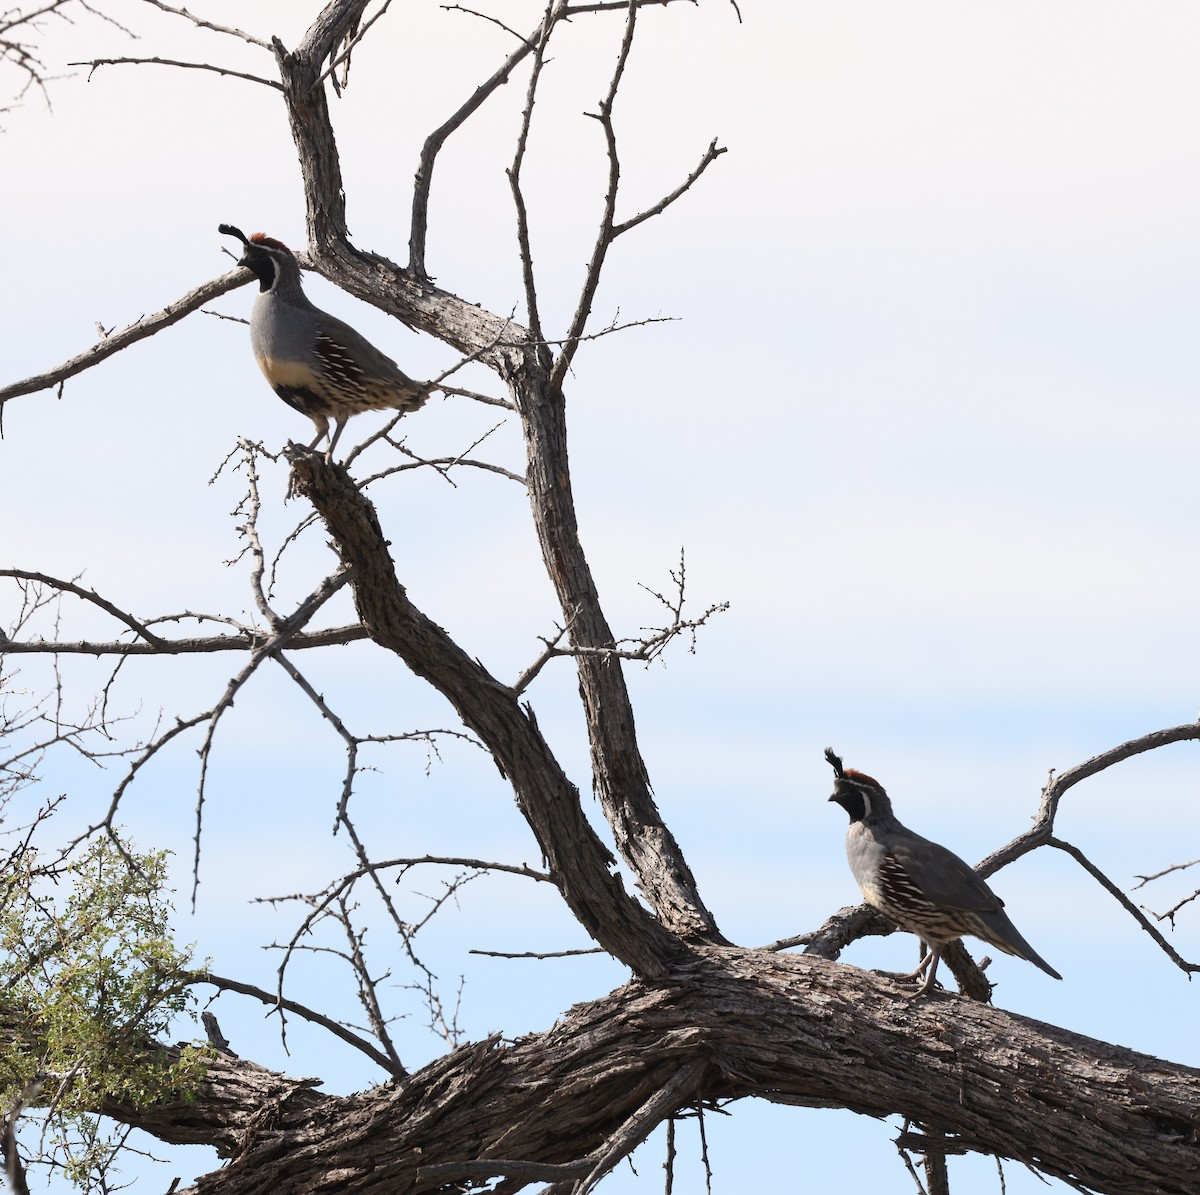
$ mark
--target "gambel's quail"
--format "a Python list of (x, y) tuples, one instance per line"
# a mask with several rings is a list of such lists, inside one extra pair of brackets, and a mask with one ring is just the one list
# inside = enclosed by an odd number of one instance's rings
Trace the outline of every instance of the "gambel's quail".
[(929, 952), (909, 979), (916, 979), (928, 967), (924, 980), (915, 995), (923, 994), (932, 988), (942, 948), (967, 933), (1002, 951), (1031, 962), (1056, 980), (1062, 977), (1033, 950), (1003, 911), (1003, 902), (968, 864), (944, 847), (912, 832), (895, 818), (888, 794), (875, 779), (852, 769), (844, 769), (841, 759), (829, 748), (824, 755), (835, 771), (835, 789), (830, 798), (846, 810), (851, 820), (846, 839), (847, 860), (866, 901), (905, 930), (918, 935)]
[(219, 232), (240, 239), (246, 248), (238, 264), (251, 269), (261, 285), (251, 316), (251, 343), (260, 369), (278, 396), (311, 420), (318, 434), (308, 447), (313, 450), (329, 433), (329, 420), (334, 419), (335, 427), (326, 455), (329, 460), (348, 418), (365, 410), (392, 409), (407, 412), (422, 407), (432, 386), (409, 379), (394, 362), (343, 321), (315, 307), (303, 293), (299, 265), (290, 250), (280, 242), (257, 232), (248, 239), (237, 227), (221, 223)]

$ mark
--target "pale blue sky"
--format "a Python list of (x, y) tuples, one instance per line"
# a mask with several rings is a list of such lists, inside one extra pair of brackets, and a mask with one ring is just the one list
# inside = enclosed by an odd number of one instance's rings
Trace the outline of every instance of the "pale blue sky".
[[(1026, 828), (1046, 775), (1145, 732), (1198, 716), (1196, 312), (1200, 13), (1191, 3), (769, 3), (708, 1), (646, 13), (618, 109), (628, 216), (675, 186), (714, 136), (729, 150), (682, 202), (617, 244), (596, 305), (596, 320), (674, 317), (581, 350), (568, 395), (581, 528), (613, 623), (629, 634), (658, 614), (639, 584), (661, 589), (684, 544), (694, 605), (731, 601), (691, 654), (631, 675), (643, 747), (659, 799), (725, 932), (748, 945), (808, 929), (856, 897), (822, 750), (827, 744), (886, 784), (904, 821), (974, 861)], [(221, 220), (301, 244), (305, 223), (282, 103), (269, 90), (196, 72), (124, 66), (57, 83), (52, 116), (32, 97), (4, 119), (6, 261), (4, 381), (47, 368), (94, 342), (96, 323), (122, 326), (228, 267)], [(268, 392), (239, 325), (198, 315), (65, 386), (6, 406), (0, 470), (5, 560), (84, 582), (138, 613), (249, 610), (235, 529), (236, 478), (209, 479), (240, 434), (277, 447), (309, 426)], [(198, 738), (163, 756), (128, 793), (123, 821), (140, 844), (178, 851), (180, 932), (222, 971), (270, 986), (274, 959), (257, 949), (289, 924), (249, 898), (316, 887), (349, 858), (329, 832), (343, 768), (335, 738), (280, 676), (258, 677), (218, 732), (209, 791), (199, 912), (186, 909)], [(993, 963), (1000, 1006), (1197, 1066), (1194, 989), (1070, 860), (1043, 851), (994, 879), (1018, 926), (1065, 978), (1061, 985), (1007, 956)], [(445, 482), (409, 472), (374, 493), (411, 597), (504, 680), (531, 662), (556, 615), (518, 487), (490, 475)], [(396, 7), (357, 53), (348, 91), (334, 106), (356, 243), (405, 261), (410, 181), (421, 139), (509, 49), (495, 28), (423, 0)], [(430, 959), (452, 987), (464, 973), (466, 1036), (534, 1031), (624, 978), (611, 962), (499, 963), (464, 951), (584, 945), (550, 890), (500, 878), (477, 881), (429, 940)], [(551, 65), (531, 147), (531, 212), (548, 328), (564, 329), (592, 238), (602, 170), (593, 110), (620, 33), (617, 21), (579, 20)], [(428, 777), (419, 747), (376, 756), (355, 803), (384, 853), (465, 852), (536, 865), (536, 850), (490, 762), (452, 744)], [(523, 82), (514, 82), (448, 150), (435, 175), (429, 265), (443, 287), (505, 313), (521, 302), (505, 173)], [(756, 1189), (910, 1190), (886, 1127), (843, 1114), (743, 1107), (709, 1122), (717, 1195)], [(1181, 745), (1129, 763), (1069, 794), (1059, 828), (1121, 883), (1200, 853), (1195, 748)], [(390, 661), (357, 647), (297, 661), (359, 731), (448, 725), (446, 706)], [(269, 73), (269, 56), (122, 0), (113, 9), (142, 39), (81, 22), (47, 45), (49, 65), (110, 53), (203, 58)], [(255, 1010), (224, 996), (216, 1011), (240, 1053), (350, 1091), (379, 1078), (294, 1024), (288, 1060)], [(217, 700), (230, 661), (132, 664), (114, 694), (124, 708), (187, 715)], [(308, 292), (424, 377), (453, 362), (452, 353), (310, 276)], [(539, 719), (586, 792), (586, 759), (568, 664), (558, 663), (530, 691)], [(493, 410), (436, 401), (405, 429), (419, 453), (456, 453), (496, 421)], [(197, 3), (192, 10), (293, 44), (313, 3)], [(118, 775), (77, 766), (47, 773), (47, 790), (69, 789), (80, 822), (105, 808)], [(276, 542), (302, 514), (278, 468), (263, 477), (264, 523)], [(309, 534), (283, 581), (287, 594), (306, 594), (332, 560), (321, 534)], [(661, 1191), (661, 1142), (606, 1182), (613, 1195)], [(296, 997), (352, 1014), (349, 989), (323, 967)], [(914, 955), (911, 938), (859, 943), (849, 962), (892, 967)], [(991, 1161), (953, 1161), (956, 1191), (999, 1190)], [(519, 437), (510, 425), (490, 439), (493, 459), (521, 468)], [(436, 1049), (413, 1018), (399, 1030), (410, 1063)], [(104, 624), (70, 607), (64, 634), (98, 634)], [(1173, 937), (1182, 954), (1200, 956), (1194, 916)], [(244, 317), (253, 296), (243, 289), (212, 306)], [(506, 20), (531, 28), (539, 5), (505, 5)], [(1009, 1195), (1046, 1189), (1009, 1165)], [(1161, 908), (1192, 887), (1182, 882), (1148, 901)], [(22, 660), (25, 681), (44, 688), (35, 660)], [(90, 693), (91, 664), (66, 666)], [(162, 1190), (184, 1161), (146, 1180)]]

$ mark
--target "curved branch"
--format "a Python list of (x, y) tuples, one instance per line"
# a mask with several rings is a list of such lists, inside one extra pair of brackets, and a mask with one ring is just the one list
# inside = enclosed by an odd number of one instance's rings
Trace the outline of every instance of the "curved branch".
[(1059, 803), (1067, 791), (1082, 781), (1118, 763), (1145, 752), (1177, 742), (1200, 740), (1200, 721), (1155, 731), (1123, 743), (1085, 761), (1050, 779), (1043, 790), (1040, 805), (1032, 826), (1009, 843), (986, 857), (975, 869), (985, 878), (1041, 845), (1048, 843), (1053, 835)]
[(488, 80), (478, 86), (469, 98), (444, 122), (429, 134), (423, 144), (415, 177), (409, 248), (409, 269), (417, 276), (423, 278), (428, 276), (426, 264), (426, 247), (428, 228), (428, 209), (435, 161), (450, 135), (463, 126), (491, 95), (508, 82), (513, 69), (534, 50), (541, 25), (529, 38), (521, 39), (521, 45), (513, 51)]
[(685, 940), (723, 942), (714, 917), (705, 905), (687, 861), (658, 810), (639, 748), (632, 705), (619, 658), (610, 651), (616, 639), (601, 607), (598, 591), (580, 540), (570, 476), (565, 404), (561, 391), (551, 387), (546, 372), (527, 359), (524, 369), (510, 379), (522, 410), (527, 456), (527, 482), (543, 560), (570, 631), (587, 725), (594, 786), (621, 853), (637, 875), (639, 886), (662, 922)]
[(718, 146), (715, 138), (707, 148), (699, 163), (680, 185), (656, 203), (632, 217), (613, 226), (612, 232), (614, 238), (623, 234), (648, 219), (660, 214), (691, 188), (709, 166), (721, 155), (728, 151), (725, 147)]

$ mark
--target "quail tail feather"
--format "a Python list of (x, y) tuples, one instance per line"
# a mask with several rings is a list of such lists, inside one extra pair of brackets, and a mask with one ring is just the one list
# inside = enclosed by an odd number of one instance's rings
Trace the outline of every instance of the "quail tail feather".
[(1061, 980), (1062, 976), (1041, 957), (1024, 938), (1009, 918), (1002, 912), (979, 913), (979, 929), (987, 932), (971, 931), (977, 938), (1016, 957), (1021, 958), (1033, 964), (1055, 979)]

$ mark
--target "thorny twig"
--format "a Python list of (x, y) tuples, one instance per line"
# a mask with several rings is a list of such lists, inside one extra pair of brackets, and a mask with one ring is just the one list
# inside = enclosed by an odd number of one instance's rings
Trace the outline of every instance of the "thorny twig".
[(602, 126), (609, 166), (608, 180), (598, 232), (574, 314), (570, 323), (565, 345), (554, 364), (550, 380), (551, 393), (561, 388), (586, 329), (609, 249), (618, 237), (650, 218), (661, 213), (689, 190), (716, 158), (726, 151), (714, 140), (686, 180), (661, 200), (628, 220), (617, 222), (615, 216), (620, 180), (620, 165), (617, 136), (613, 116), (615, 102), (632, 47), (638, 8), (637, 0), (628, 0), (626, 6), (626, 28), (606, 96), (600, 101), (598, 113), (588, 113)]
[[(1156, 913), (1144, 906), (1139, 907), (1152, 914), (1157, 921), (1169, 920), (1173, 929), (1175, 926), (1175, 916), (1183, 907), (1200, 897), (1200, 888), (1181, 899), (1163, 913)], [(1185, 863), (1171, 865), (1154, 874), (1136, 877), (1139, 881), (1134, 890), (1143, 887), (1148, 883), (1162, 878), (1169, 874), (1186, 870), (1200, 863), (1200, 859), (1195, 859)]]
[(1153, 939), (1163, 952), (1182, 970), (1189, 975), (1200, 971), (1200, 964), (1190, 963), (1179, 955), (1165, 938), (1147, 919), (1143, 914), (1107, 876), (1076, 846), (1052, 836), (1046, 844), (1069, 854), (1116, 900)]
[(558, 645), (569, 632), (575, 616), (579, 613), (577, 607), (564, 626), (558, 627), (555, 635), (551, 638), (541, 638), (545, 648), (538, 656), (522, 673), (513, 684), (513, 692), (519, 695), (524, 692), (547, 663), (561, 653)]
[(639, 586), (660, 602), (671, 613), (671, 621), (665, 626), (640, 628), (648, 633), (640, 637), (623, 637), (606, 646), (559, 646), (563, 637), (570, 632), (571, 621), (564, 627), (559, 627), (552, 638), (541, 638), (545, 648), (516, 681), (514, 687), (517, 693), (523, 692), (550, 659), (557, 657), (599, 656), (649, 663), (661, 656), (667, 645), (680, 635), (690, 634), (690, 652), (696, 651), (696, 632), (714, 616), (729, 609), (729, 602), (712, 604), (697, 618), (684, 618), (686, 583), (685, 555), (682, 548), (678, 570), (672, 569), (669, 574), (675, 585), (675, 594), (669, 597), (643, 584)]
[(246, 33), (240, 29), (219, 25), (197, 16), (186, 9), (167, 4), (162, 0), (142, 0), (146, 3), (164, 12), (182, 17), (200, 28), (230, 36), (270, 51), (272, 48), (270, 43)]
[(70, 66), (86, 66), (90, 68), (88, 78), (100, 67), (115, 65), (159, 65), (211, 72), (256, 83), (283, 92), (283, 85), (278, 81), (205, 62), (194, 62), (154, 57), (120, 57), (118, 58), (100, 58), (69, 63)]
[(419, 468), (431, 468), (451, 486), (457, 488), (456, 484), (450, 474), (455, 467), (467, 467), (497, 474), (522, 485), (526, 484), (525, 478), (499, 465), (471, 458), (466, 455), (504, 425), (502, 421), (479, 436), (456, 457), (424, 458), (410, 450), (403, 442), (394, 440), (384, 432), (384, 437), (389, 445), (399, 453), (409, 459), (409, 463), (392, 466), (373, 474), (361, 483), (362, 488), (391, 475)]
[(0, 11), (0, 65), (11, 65), (25, 80), (13, 93), (11, 103), (0, 107), (0, 112), (9, 111), (12, 105), (20, 102), (33, 87), (39, 90), (48, 109), (52, 110), (47, 84), (63, 76), (49, 75), (33, 39), (44, 27), (46, 17), (53, 17), (73, 25), (72, 9), (78, 9), (131, 37), (136, 36), (117, 20), (85, 0), (42, 0), (31, 8), (16, 7)]
[[(309, 909), (286, 944), (274, 946), (284, 954), (277, 971), (277, 994), (280, 1002), (288, 966), (297, 951), (335, 953), (349, 965), (356, 981), (360, 1000), (367, 1009), (372, 1032), (396, 1067), (401, 1066), (375, 993), (383, 976), (371, 975), (362, 946), (361, 933), (353, 928), (351, 897), (360, 881), (367, 879), (383, 900), (408, 961), (420, 976), (419, 982), (405, 986), (420, 993), (430, 1016), (430, 1027), (453, 1045), (458, 1043), (457, 1008), (448, 1012), (435, 987), (438, 978), (415, 951), (414, 939), (447, 902), (455, 900), (460, 887), (492, 870), (552, 883), (550, 876), (521, 865), (511, 865), (475, 859), (425, 856), (371, 862), (348, 817), (342, 820), (348, 829), (361, 864), (322, 891), (310, 894), (293, 894), (259, 899), (258, 904), (301, 903)], [(426, 864), (447, 865), (465, 868), (444, 884), (440, 895), (424, 897), (430, 904), (424, 915), (412, 922), (401, 917), (382, 878), (383, 873), (397, 871), (396, 883), (402, 880), (411, 868)], [(327, 919), (339, 924), (353, 947), (348, 951), (336, 951), (307, 941)], [(286, 1045), (286, 1025), (281, 1006), (281, 1029)]]

